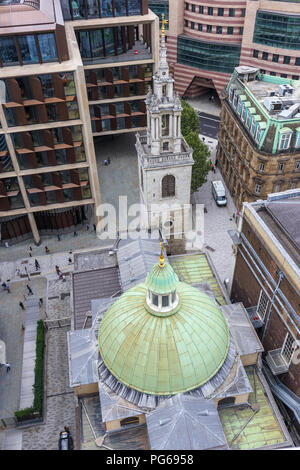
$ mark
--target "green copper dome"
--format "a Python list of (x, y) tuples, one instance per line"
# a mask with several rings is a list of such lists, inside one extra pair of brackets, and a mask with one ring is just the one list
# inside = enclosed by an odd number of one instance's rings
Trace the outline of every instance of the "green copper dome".
[[(207, 295), (185, 283), (179, 282), (175, 273), (170, 276), (172, 268), (167, 263), (163, 269), (168, 280), (165, 284), (160, 273), (155, 277), (156, 269), (152, 270), (147, 278), (147, 282), (136, 286), (122, 294), (107, 311), (100, 324), (98, 337), (99, 349), (104, 363), (113, 376), (126, 385), (141, 392), (158, 395), (168, 395), (187, 391), (202, 385), (212, 378), (221, 367), (226, 358), (229, 346), (229, 335), (227, 323), (221, 311)], [(146, 301), (147, 289), (158, 291), (159, 285), (163, 291), (169, 291), (175, 288), (179, 299), (179, 306), (173, 314), (164, 317), (152, 314), (147, 307)]]
[(150, 271), (147, 276), (145, 282), (146, 285), (149, 290), (157, 294), (166, 294), (174, 291), (179, 283), (179, 280), (177, 275), (174, 271), (172, 267), (168, 262), (162, 266), (155, 264)]

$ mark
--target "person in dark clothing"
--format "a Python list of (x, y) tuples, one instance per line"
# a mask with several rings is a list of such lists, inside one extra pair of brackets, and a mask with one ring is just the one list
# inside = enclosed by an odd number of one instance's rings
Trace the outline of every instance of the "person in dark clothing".
[(60, 434), (58, 446), (59, 450), (73, 450), (74, 448), (73, 438), (72, 438), (68, 427), (66, 425), (64, 428), (64, 431), (61, 431)]
[(218, 159), (216, 159), (215, 162), (215, 167), (219, 166), (218, 165)]
[(22, 310), (26, 310), (25, 309), (24, 305), (20, 300), (19, 305), (20, 306)]
[(27, 284), (27, 286), (26, 286), (28, 290), (28, 295), (33, 295), (33, 292), (30, 286)]
[(35, 260), (35, 264), (36, 272), (40, 267), (40, 266), (36, 258)]

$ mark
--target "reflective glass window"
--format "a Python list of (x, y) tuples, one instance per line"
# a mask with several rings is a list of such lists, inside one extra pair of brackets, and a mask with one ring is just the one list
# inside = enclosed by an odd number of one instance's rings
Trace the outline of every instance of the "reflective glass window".
[(42, 59), (45, 62), (49, 62), (58, 60), (57, 50), (56, 45), (54, 34), (48, 33), (44, 34), (38, 34), (38, 38)]
[(101, 8), (101, 16), (104, 17), (109, 17), (113, 16), (112, 13), (112, 4), (111, 0), (100, 0)]
[(3, 65), (15, 65), (19, 64), (19, 61), (17, 52), (14, 39), (13, 37), (1, 37), (0, 40), (0, 54), (1, 60)]
[(32, 63), (38, 63), (39, 61), (38, 54), (36, 46), (35, 39), (33, 35), (28, 35), (24, 36), (18, 36), (17, 38), (21, 54), (23, 64)]

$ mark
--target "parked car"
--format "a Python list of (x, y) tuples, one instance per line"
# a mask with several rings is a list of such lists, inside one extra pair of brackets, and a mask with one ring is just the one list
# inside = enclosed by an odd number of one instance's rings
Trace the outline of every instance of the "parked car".
[(59, 443), (59, 450), (73, 450), (74, 446), (72, 437), (71, 437), (69, 429), (65, 426), (64, 431), (62, 431), (60, 432)]

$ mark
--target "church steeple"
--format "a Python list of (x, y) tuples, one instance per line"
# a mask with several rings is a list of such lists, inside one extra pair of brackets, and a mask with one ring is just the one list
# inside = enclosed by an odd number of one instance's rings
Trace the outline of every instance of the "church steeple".
[(162, 152), (169, 152), (173, 153), (180, 152), (181, 148), (181, 142), (182, 138), (180, 129), (181, 127), (181, 113), (182, 109), (178, 95), (174, 91), (174, 79), (170, 76), (167, 58), (167, 50), (165, 40), (165, 25), (167, 21), (162, 17), (162, 24), (160, 55), (158, 71), (153, 77), (153, 93), (149, 90), (146, 101), (147, 109), (147, 143), (151, 150), (152, 155), (158, 155)]

